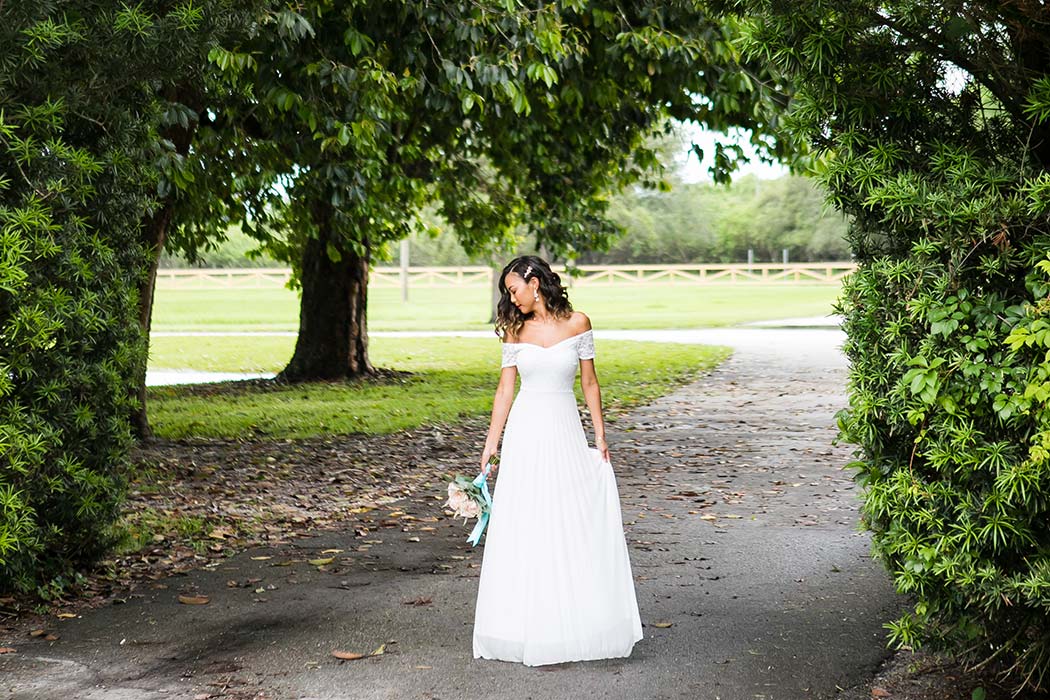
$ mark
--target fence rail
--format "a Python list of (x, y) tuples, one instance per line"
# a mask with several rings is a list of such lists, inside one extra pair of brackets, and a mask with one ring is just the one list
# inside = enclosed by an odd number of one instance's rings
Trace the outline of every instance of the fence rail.
[[(565, 266), (554, 266), (572, 286), (747, 284), (756, 283), (838, 283), (857, 268), (854, 262), (823, 263), (660, 265), (584, 265), (576, 267), (580, 274), (571, 279), (564, 275)], [(186, 289), (269, 288), (284, 285), (291, 275), (288, 268), (196, 269), (162, 269), (158, 271), (158, 282), (169, 288)], [(496, 272), (491, 268), (482, 266), (426, 267), (414, 266), (407, 269), (407, 287), (412, 288), (489, 287)], [(398, 288), (402, 286), (402, 270), (396, 267), (374, 267), (370, 274), (370, 287), (375, 288)]]

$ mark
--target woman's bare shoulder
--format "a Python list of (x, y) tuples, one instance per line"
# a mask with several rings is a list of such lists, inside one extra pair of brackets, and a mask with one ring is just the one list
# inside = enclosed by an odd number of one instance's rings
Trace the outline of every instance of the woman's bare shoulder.
[(585, 313), (575, 310), (569, 320), (570, 327), (577, 335), (591, 329), (592, 327), (589, 317)]

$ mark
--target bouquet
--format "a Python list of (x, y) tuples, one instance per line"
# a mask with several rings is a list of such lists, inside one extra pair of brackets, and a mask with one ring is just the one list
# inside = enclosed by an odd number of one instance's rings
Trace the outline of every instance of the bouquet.
[(461, 475), (456, 475), (448, 485), (448, 499), (445, 506), (451, 509), (456, 517), (471, 518), (478, 518), (477, 522), (467, 541), (476, 546), (480, 540), (488, 521), (492, 503), (491, 496), (488, 489), (487, 478), (491, 466), (498, 463), (498, 457), (493, 456), (482, 471), (473, 480)]

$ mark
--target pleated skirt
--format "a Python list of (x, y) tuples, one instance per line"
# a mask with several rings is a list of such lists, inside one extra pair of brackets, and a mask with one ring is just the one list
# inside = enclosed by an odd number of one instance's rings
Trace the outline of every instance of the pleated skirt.
[(473, 647), (474, 657), (519, 662), (530, 666), (629, 656), (642, 631), (615, 478), (611, 465), (600, 458), (600, 453), (588, 447), (573, 392), (519, 391), (507, 420), (483, 557), (475, 615)]

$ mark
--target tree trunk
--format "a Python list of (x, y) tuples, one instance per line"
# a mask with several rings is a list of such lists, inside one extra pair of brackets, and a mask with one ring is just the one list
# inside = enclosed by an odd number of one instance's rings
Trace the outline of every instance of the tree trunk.
[[(160, 208), (153, 217), (143, 222), (143, 241), (149, 252), (149, 266), (147, 274), (140, 283), (139, 292), (139, 321), (148, 350), (156, 278), (159, 262), (173, 214), (173, 208), (170, 201)], [(146, 402), (146, 364), (144, 360), (136, 381), (137, 406), (132, 416), (132, 429), (138, 439), (147, 439), (153, 435), (149, 423)]]
[(499, 275), (501, 274), (503, 266), (499, 259), (494, 257), (490, 262), (491, 274), (492, 279), (491, 288), (491, 299), (489, 324), (495, 324), (498, 311), (498, 305), (501, 295), (499, 287)]
[(337, 245), (340, 260), (334, 262), (328, 254), (329, 244), (333, 241), (331, 204), (317, 206), (314, 214), (319, 236), (309, 239), (304, 248), (301, 271), (302, 290), (298, 338), (292, 359), (279, 376), (280, 380), (295, 382), (318, 380), (337, 380), (376, 373), (368, 358), (367, 315), (367, 290), (370, 260), (366, 240), (365, 257)]
[[(142, 223), (142, 242), (149, 252), (148, 273), (139, 285), (139, 321), (145, 341), (148, 355), (156, 277), (160, 258), (174, 214), (173, 198), (169, 197), (160, 206), (153, 216)], [(146, 400), (146, 363), (144, 362), (136, 382), (137, 406), (131, 418), (133, 432), (140, 441), (153, 436), (148, 419)], [(187, 156), (199, 123), (192, 121), (187, 129), (175, 125), (162, 134), (171, 141), (177, 154)], [(166, 96), (168, 100), (190, 103), (189, 97), (174, 90)], [(193, 101), (198, 114), (202, 108)]]

